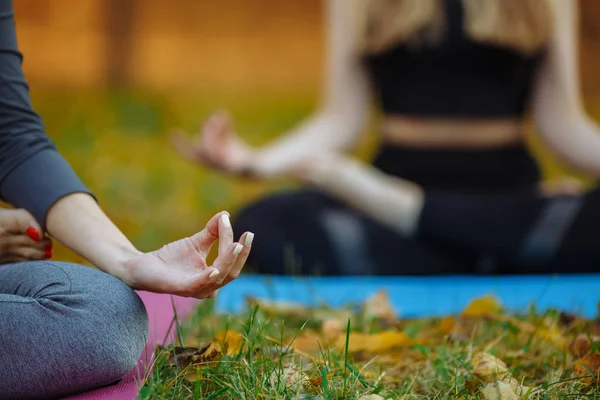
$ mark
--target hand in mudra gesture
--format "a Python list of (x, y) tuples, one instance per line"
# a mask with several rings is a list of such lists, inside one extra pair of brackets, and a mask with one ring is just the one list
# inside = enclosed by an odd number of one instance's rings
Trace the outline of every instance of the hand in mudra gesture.
[[(202, 231), (190, 237), (170, 243), (155, 251), (138, 255), (125, 262), (127, 275), (124, 279), (129, 285), (136, 289), (202, 299), (215, 296), (217, 290), (238, 277), (249, 255), (254, 235), (250, 232), (245, 232), (240, 238), (240, 242), (234, 242), (234, 236), (228, 212), (222, 212), (213, 216)], [(218, 256), (211, 266), (207, 265), (206, 259), (212, 247), (218, 240)]]

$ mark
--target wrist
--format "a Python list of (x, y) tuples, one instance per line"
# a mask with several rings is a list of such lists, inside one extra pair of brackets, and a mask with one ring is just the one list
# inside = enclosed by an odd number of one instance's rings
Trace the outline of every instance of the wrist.
[(103, 253), (104, 255), (99, 257), (95, 260), (88, 260), (91, 262), (101, 270), (123, 281), (130, 286), (134, 287), (135, 283), (132, 278), (134, 276), (131, 270), (131, 260), (137, 258), (143, 254), (142, 252), (138, 250), (130, 243), (119, 244), (111, 244)]
[(254, 179), (260, 179), (265, 178), (264, 167), (264, 158), (259, 150), (253, 150), (248, 156), (248, 160), (245, 164), (239, 171), (239, 175), (245, 178)]

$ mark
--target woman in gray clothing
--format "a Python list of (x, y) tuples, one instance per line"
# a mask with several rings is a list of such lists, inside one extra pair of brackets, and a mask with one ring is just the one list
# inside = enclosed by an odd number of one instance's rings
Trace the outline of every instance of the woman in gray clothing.
[[(190, 237), (169, 244), (154, 252), (142, 253), (127, 239), (102, 211), (92, 194), (82, 183), (45, 133), (42, 122), (31, 106), (27, 84), (21, 69), (22, 57), (17, 46), (12, 1), (0, 0), (0, 198), (14, 206), (16, 210), (3, 210), (0, 214), (0, 291), (0, 399), (54, 398), (110, 384), (117, 381), (134, 366), (146, 342), (148, 322), (143, 304), (133, 289), (200, 298), (214, 297), (217, 290), (238, 276), (250, 251), (253, 233), (247, 232), (235, 243), (228, 213), (222, 212), (214, 216), (202, 231)], [(46, 233), (87, 259), (99, 269), (46, 260), (51, 256), (51, 242), (45, 238)], [(206, 264), (207, 253), (218, 239), (218, 258), (211, 267)]]

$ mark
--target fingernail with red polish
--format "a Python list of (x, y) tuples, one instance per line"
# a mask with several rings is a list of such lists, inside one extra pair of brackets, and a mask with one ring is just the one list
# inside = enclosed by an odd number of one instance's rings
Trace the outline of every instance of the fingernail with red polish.
[(38, 231), (34, 228), (32, 227), (28, 227), (26, 230), (26, 234), (33, 240), (37, 242), (38, 240), (39, 242), (40, 235)]
[(48, 259), (52, 258), (52, 250), (46, 250), (44, 254), (44, 256), (47, 260)]
[(53, 247), (52, 242), (48, 243), (45, 247), (45, 250), (46, 252), (51, 251)]

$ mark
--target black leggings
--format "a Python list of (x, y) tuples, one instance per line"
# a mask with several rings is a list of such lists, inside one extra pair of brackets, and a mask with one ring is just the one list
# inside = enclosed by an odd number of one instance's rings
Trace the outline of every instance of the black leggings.
[(563, 197), (545, 198), (538, 194), (539, 173), (535, 164), (525, 149), (520, 147), (488, 151), (420, 151), (384, 148), (374, 162), (375, 166), (386, 172), (421, 184), (427, 191), (416, 237), (405, 237), (318, 191), (309, 189), (271, 196), (242, 210), (234, 219), (235, 231), (254, 231), (256, 237), (249, 263), (263, 273), (311, 275), (370, 275), (583, 273), (600, 271), (600, 238), (595, 234), (594, 223), (600, 222), (600, 191), (595, 190), (580, 197)]

